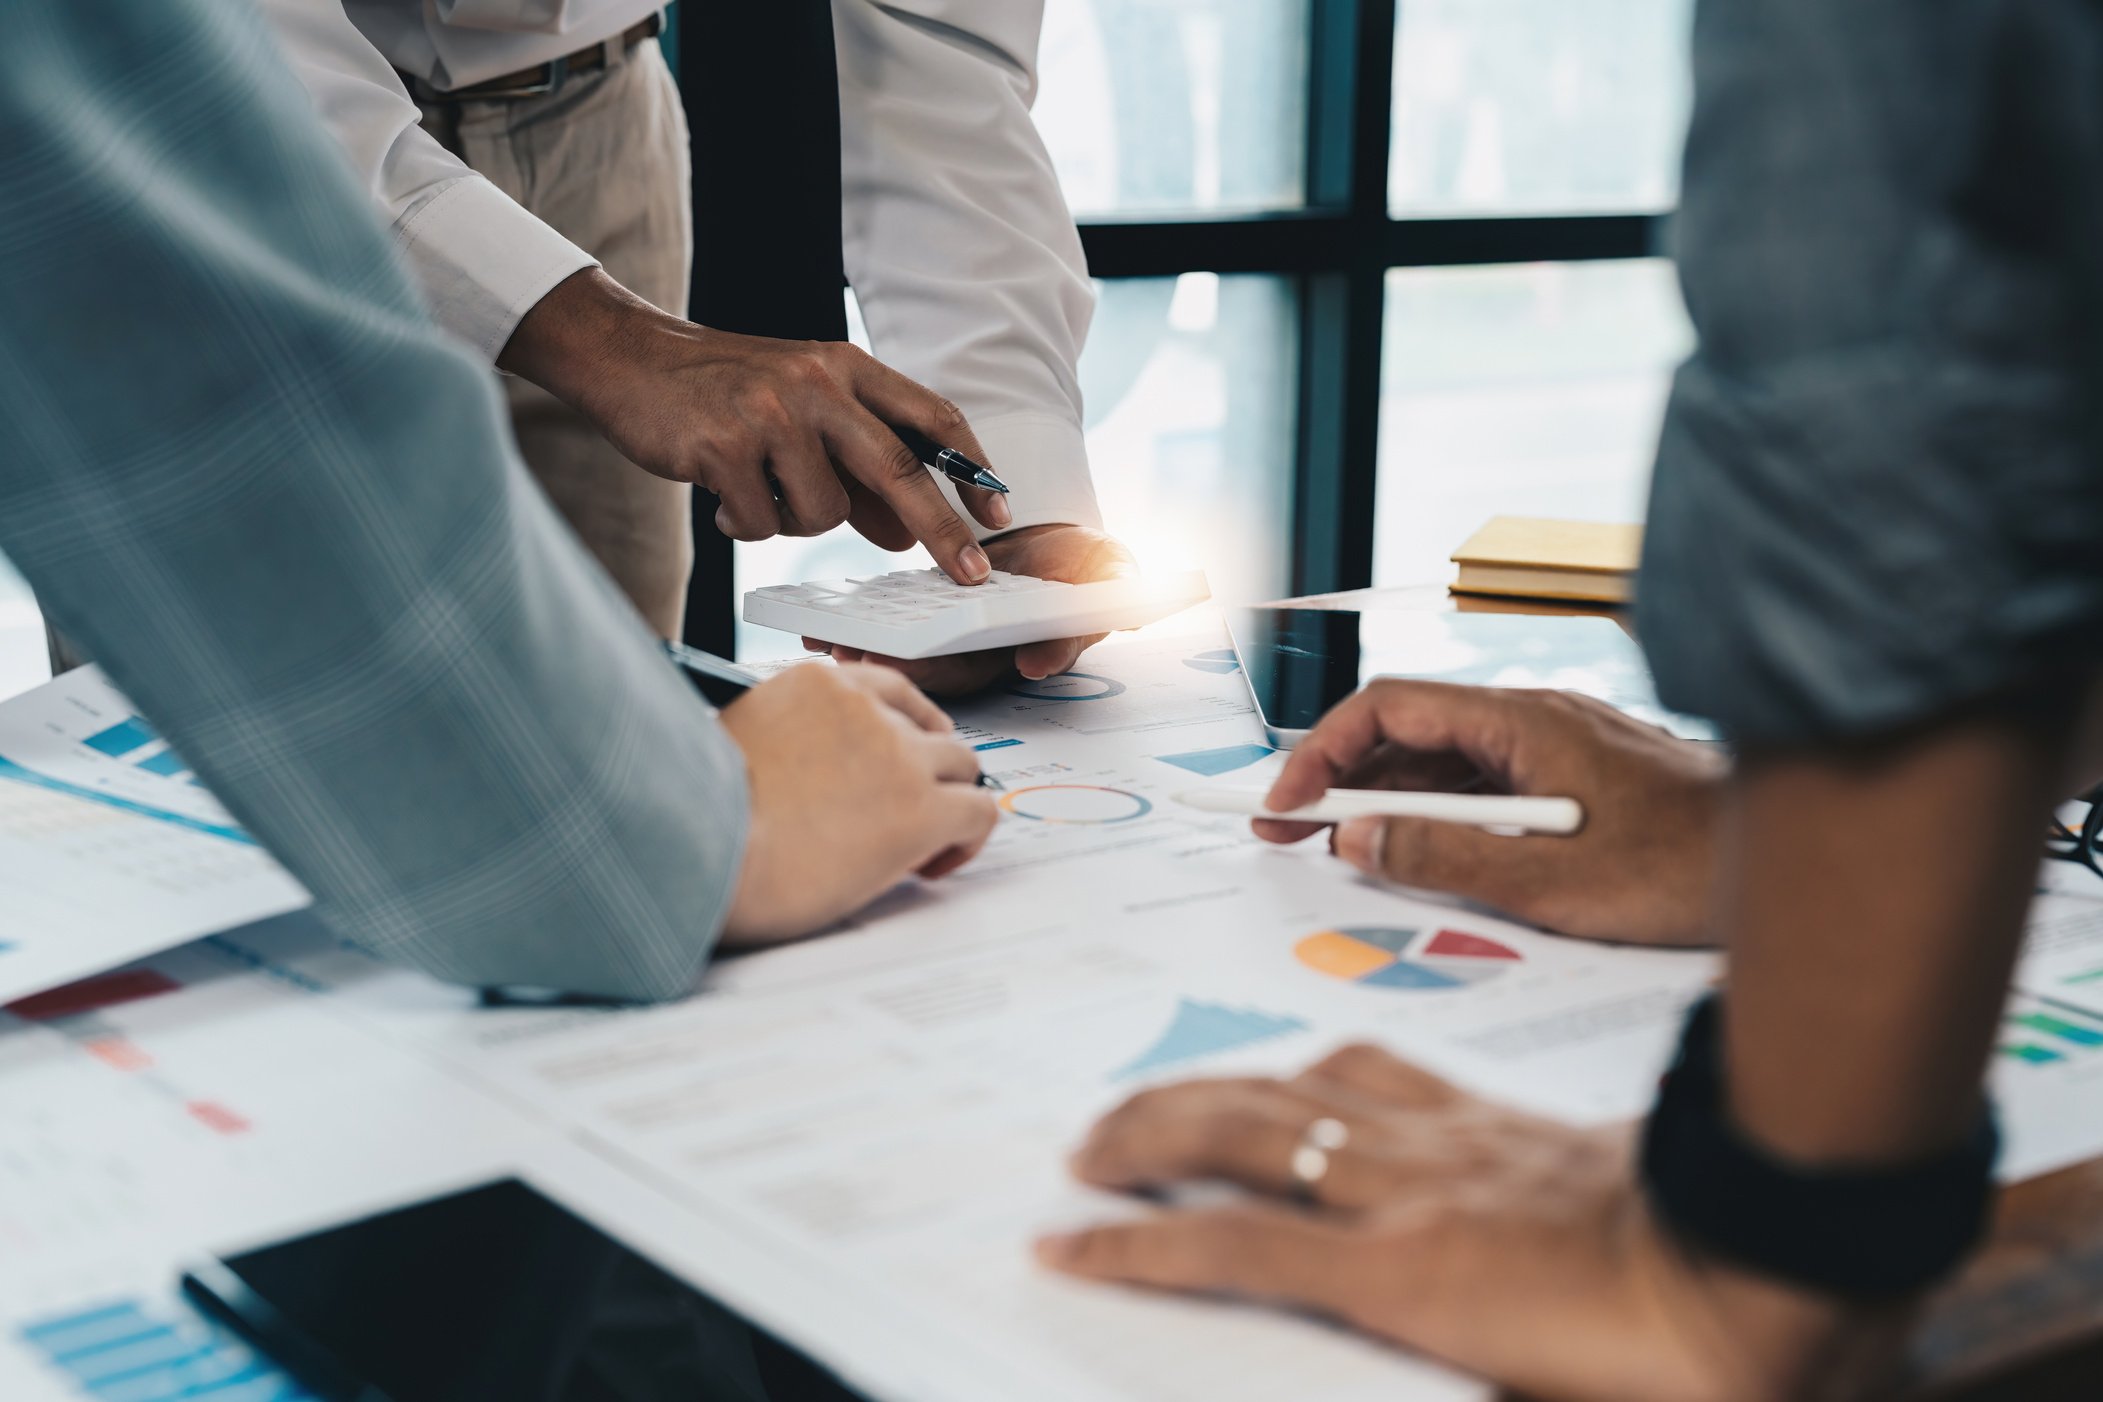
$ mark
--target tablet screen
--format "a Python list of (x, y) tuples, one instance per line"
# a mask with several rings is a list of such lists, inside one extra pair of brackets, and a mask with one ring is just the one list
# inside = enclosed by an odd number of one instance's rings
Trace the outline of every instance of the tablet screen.
[(324, 1398), (361, 1402), (829, 1402), (856, 1402), (856, 1396), (823, 1369), (524, 1184), (506, 1180), (234, 1256), (185, 1278), (188, 1293)]
[(1393, 677), (1482, 686), (1542, 688), (1587, 694), (1688, 739), (1714, 739), (1716, 733), (1706, 723), (1662, 708), (1640, 648), (1613, 620), (1602, 617), (1386, 610), (1362, 612), (1287, 608), (1258, 608), (1230, 611), (1228, 625), (1238, 659), (1267, 728), (1281, 740), (1308, 730), (1331, 708), (1371, 679)]

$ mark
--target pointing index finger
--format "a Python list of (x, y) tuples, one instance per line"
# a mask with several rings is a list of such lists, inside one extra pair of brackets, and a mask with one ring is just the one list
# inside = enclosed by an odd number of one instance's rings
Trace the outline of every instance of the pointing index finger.
[(1333, 708), (1294, 749), (1266, 799), (1272, 810), (1282, 812), (1316, 801), (1380, 744), (1387, 741), (1419, 752), (1456, 751), (1488, 770), (1505, 771), (1511, 745), (1504, 696), (1494, 689), (1430, 682), (1393, 680), (1372, 682)]
[(940, 567), (959, 583), (978, 584), (990, 576), (991, 566), (975, 535), (952, 508), (917, 455), (864, 405), (854, 402), (828, 436), (829, 446), (848, 471), (884, 501), (913, 537), (925, 545)]

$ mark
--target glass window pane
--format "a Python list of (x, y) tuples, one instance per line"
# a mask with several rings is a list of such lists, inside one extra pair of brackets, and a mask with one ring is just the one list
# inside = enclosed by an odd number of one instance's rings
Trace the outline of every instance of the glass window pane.
[[(1295, 303), (1289, 282), (1278, 278), (1191, 273), (1177, 278), (1115, 280), (1099, 284), (1099, 304), (1081, 368), (1089, 455), (1107, 527), (1132, 547), (1146, 569), (1204, 568), (1219, 600), (1250, 602), (1276, 597), (1288, 587), (1291, 524)], [(738, 590), (927, 565), (925, 551), (891, 556), (845, 527), (817, 540), (779, 538), (737, 547)], [(739, 624), (738, 656), (749, 661), (795, 654), (799, 641), (785, 633)]]
[(1661, 259), (1626, 262), (1397, 270), (1388, 275), (1373, 583), (1385, 587), (1449, 579), (1449, 554), (1490, 516), (1505, 514), (1630, 521), (1642, 520), (1652, 456), (1672, 370), (1693, 346), (1671, 265)]
[(1677, 202), (1679, 152), (1690, 96), (1689, 40), (1692, 0), (1405, 0), (1398, 17), (1390, 203), (1396, 214), (1440, 215), (1664, 210)]
[(1071, 207), (1082, 216), (1280, 208), (1304, 202), (1309, 0), (1046, 0), (1036, 117)]
[(41, 618), (26, 581), (0, 555), (0, 698), (11, 696), (49, 678), (48, 656)]

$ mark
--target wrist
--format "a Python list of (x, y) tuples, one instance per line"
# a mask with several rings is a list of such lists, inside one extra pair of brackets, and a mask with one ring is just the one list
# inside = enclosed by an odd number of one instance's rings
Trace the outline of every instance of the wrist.
[(524, 315), (497, 360), (497, 367), (537, 385), (597, 421), (595, 407), (603, 397), (615, 366), (631, 356), (641, 340), (677, 320), (628, 290), (598, 267), (583, 269), (560, 282)]

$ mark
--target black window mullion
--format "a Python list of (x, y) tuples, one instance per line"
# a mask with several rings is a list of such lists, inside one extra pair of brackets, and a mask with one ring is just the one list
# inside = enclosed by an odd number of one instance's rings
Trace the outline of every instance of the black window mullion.
[(1310, 204), (1341, 214), (1339, 259), (1330, 270), (1305, 272), (1300, 279), (1300, 331), (1292, 582), (1296, 595), (1363, 587), (1371, 582), (1386, 258), (1387, 196), (1396, 0), (1314, 0), (1308, 162)]

